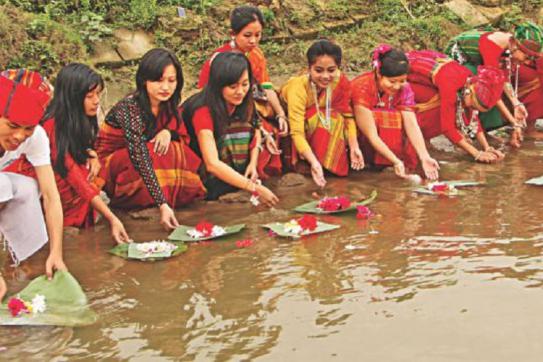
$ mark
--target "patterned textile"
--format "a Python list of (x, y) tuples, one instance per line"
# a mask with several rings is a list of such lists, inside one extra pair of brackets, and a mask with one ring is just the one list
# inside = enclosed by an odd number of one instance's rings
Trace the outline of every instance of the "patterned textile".
[(533, 64), (529, 65), (521, 65), (518, 74), (518, 94), (520, 101), (526, 106), (528, 113), (528, 122), (534, 122), (538, 119), (543, 117), (543, 57), (541, 57)]
[(294, 168), (300, 159), (299, 154), (310, 148), (325, 169), (339, 176), (347, 176), (349, 165), (347, 154), (347, 139), (349, 135), (356, 135), (356, 127), (354, 123), (350, 102), (351, 94), (350, 81), (341, 73), (331, 85), (330, 116), (329, 129), (320, 119), (325, 112), (326, 106), (326, 92), (322, 91), (317, 97), (318, 109), (315, 103), (315, 97), (308, 76), (304, 75), (292, 78), (288, 82), (281, 90), (281, 97), (288, 105), (289, 119), (293, 143), (291, 151), (291, 163)]
[(461, 33), (450, 40), (444, 52), (453, 59), (461, 64), (467, 63), (471, 63), (475, 65), (479, 65), (483, 64), (483, 59), (480, 52), (479, 43), (481, 36), (487, 32), (475, 29)]
[(400, 110), (413, 110), (413, 106), (415, 105), (414, 94), (409, 84), (405, 84), (401, 89), (392, 96), (388, 96), (379, 92), (375, 72), (371, 71), (371, 72), (364, 73), (356, 77), (351, 81), (352, 95), (352, 105), (361, 105), (369, 109), (376, 107), (381, 103), (380, 108)]
[[(158, 206), (166, 202), (173, 207), (187, 203), (204, 195), (205, 189), (196, 173), (200, 165), (201, 161), (184, 142), (186, 131), (183, 125), (178, 127), (174, 118), (168, 121), (161, 116), (152, 136), (145, 135), (144, 115), (134, 97), (130, 96), (117, 103), (107, 116), (105, 124), (100, 129), (96, 143), (96, 149), (100, 159), (104, 165), (102, 170), (105, 181), (105, 189), (112, 201), (112, 205), (124, 208), (148, 207), (154, 205)], [(166, 155), (159, 156), (153, 151), (154, 145), (149, 142), (162, 129), (167, 129), (176, 134), (180, 141), (172, 141), (169, 149)]]
[[(415, 151), (405, 135), (403, 129), (403, 119), (401, 111), (385, 109), (373, 109), (372, 114), (377, 127), (379, 136), (395, 155), (403, 161), (408, 168), (416, 168), (418, 161), (417, 156)], [(367, 139), (361, 135), (360, 140), (363, 150), (364, 157), (371, 163), (384, 166), (390, 166), (393, 164), (390, 161), (375, 151)]]
[(477, 69), (477, 74), (469, 79), (470, 87), (475, 95), (475, 100), (479, 107), (487, 111), (494, 106), (501, 98), (503, 91), (505, 79), (502, 72), (498, 69), (494, 67), (480, 66)]
[(411, 51), (405, 54), (409, 61), (409, 65), (408, 82), (412, 82), (429, 85), (431, 86), (435, 84), (435, 77), (444, 65), (454, 61), (446, 55), (432, 50), (420, 50), (418, 51)]
[(530, 56), (542, 56), (541, 52), (543, 47), (543, 31), (541, 27), (531, 22), (526, 22), (516, 26), (514, 30), (514, 37), (517, 41), (520, 49), (522, 51)]

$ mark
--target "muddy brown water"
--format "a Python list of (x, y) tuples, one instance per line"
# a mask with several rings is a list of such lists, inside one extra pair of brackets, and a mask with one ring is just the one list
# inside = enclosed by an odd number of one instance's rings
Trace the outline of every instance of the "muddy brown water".
[[(541, 339), (543, 328), (543, 232), (541, 208), (543, 189), (523, 184), (525, 180), (543, 174), (543, 142), (528, 141), (523, 149), (509, 153), (504, 163), (491, 166), (476, 164), (462, 157), (441, 153), (443, 179), (469, 179), (487, 182), (485, 186), (465, 190), (463, 195), (448, 199), (412, 193), (412, 185), (395, 177), (391, 172), (361, 172), (346, 179), (329, 179), (327, 194), (368, 194), (375, 188), (380, 194), (370, 208), (379, 215), (368, 221), (357, 220), (354, 214), (321, 219), (342, 225), (339, 230), (297, 240), (270, 237), (259, 225), (271, 221), (285, 221), (294, 215), (289, 209), (312, 198), (313, 185), (276, 189), (282, 201), (275, 209), (253, 208), (246, 204), (198, 203), (176, 213), (183, 224), (194, 224), (204, 218), (218, 224), (245, 223), (249, 226), (242, 234), (209, 243), (191, 245), (186, 253), (166, 261), (151, 263), (124, 260), (106, 253), (112, 242), (105, 224), (66, 238), (64, 246), (66, 263), (83, 287), (100, 319), (95, 325), (83, 328), (5, 327), (0, 329), (1, 360), (217, 360), (273, 360), (324, 361), (328, 360), (409, 361), (540, 361), (543, 354)], [(41, 273), (47, 252), (43, 250), (15, 271), (5, 263), (3, 270), (12, 293), (25, 286), (29, 280)], [(132, 237), (138, 241), (167, 237), (153, 214), (151, 220), (136, 220), (125, 214), (121, 214)], [(235, 240), (253, 238), (253, 246), (237, 249)]]

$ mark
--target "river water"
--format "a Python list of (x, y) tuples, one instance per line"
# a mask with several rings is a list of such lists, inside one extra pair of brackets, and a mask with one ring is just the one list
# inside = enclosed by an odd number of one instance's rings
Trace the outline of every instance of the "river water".
[[(310, 185), (275, 189), (282, 200), (276, 209), (253, 208), (246, 204), (200, 203), (178, 211), (180, 222), (193, 225), (204, 218), (218, 224), (247, 223), (249, 228), (241, 234), (215, 242), (191, 245), (186, 253), (170, 260), (153, 263), (130, 262), (106, 253), (112, 244), (107, 227), (101, 223), (95, 228), (65, 238), (65, 259), (72, 274), (78, 278), (100, 320), (93, 326), (81, 328), (5, 327), (0, 330), (0, 359), (107, 360), (211, 360), (386, 361), (540, 361), (543, 354), (543, 264), (542, 189), (522, 184), (525, 180), (543, 174), (543, 143), (528, 140), (523, 149), (509, 153), (504, 163), (493, 165), (475, 164), (464, 157), (437, 153), (442, 165), (442, 179), (486, 181), (485, 186), (466, 189), (462, 196), (448, 198), (414, 194), (410, 183), (396, 178), (391, 172), (361, 172), (346, 179), (329, 179), (327, 194), (367, 195), (375, 188), (380, 194), (371, 207), (378, 216), (362, 222), (353, 215), (321, 218), (341, 225), (341, 229), (296, 241), (270, 237), (258, 224), (289, 219), (292, 207), (309, 200), (315, 189)], [(15, 272), (6, 264), (3, 271), (13, 293), (42, 272), (46, 251), (42, 251)], [(153, 214), (151, 220), (136, 220), (125, 214), (121, 215), (132, 237), (138, 241), (167, 237)], [(236, 248), (235, 240), (253, 238), (254, 244), (247, 248)]]

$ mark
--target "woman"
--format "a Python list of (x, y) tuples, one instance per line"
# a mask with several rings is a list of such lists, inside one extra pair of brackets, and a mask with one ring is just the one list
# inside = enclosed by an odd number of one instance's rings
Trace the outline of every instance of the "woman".
[[(504, 80), (503, 73), (495, 67), (480, 67), (476, 76), (471, 71), (445, 55), (431, 50), (407, 52), (407, 56), (410, 64), (408, 78), (409, 83), (414, 92), (418, 119), (424, 138), (428, 140), (441, 134), (445, 135), (453, 144), (457, 145), (472, 156), (476, 162), (489, 163), (503, 160), (505, 154), (489, 146), (483, 129), (479, 121), (478, 114), (493, 107), (501, 97)], [(483, 150), (477, 149), (470, 141), (476, 138)]]
[(520, 100), (526, 107), (528, 114), (527, 119), (528, 127), (532, 129), (536, 120), (543, 117), (543, 30), (538, 26), (532, 23), (524, 23), (514, 28), (515, 39), (526, 39), (517, 45), (529, 57), (523, 63), (515, 64), (512, 82), (515, 86), (515, 90)]
[[(93, 147), (98, 128), (97, 117), (99, 102), (99, 97), (104, 87), (103, 78), (84, 64), (73, 63), (66, 66), (59, 72), (55, 84), (54, 96), (44, 116), (45, 121), (42, 125), (49, 139), (51, 152), (51, 159), (55, 173), (55, 178), (59, 191), (63, 209), (64, 221), (64, 226), (84, 227), (95, 225), (95, 209), (110, 223), (113, 239), (118, 243), (124, 243), (130, 240), (121, 221), (115, 216), (100, 197), (100, 186), (93, 183), (101, 166)], [(17, 167), (19, 172), (30, 176), (34, 176), (34, 170), (31, 164), (24, 159), (19, 161)]]
[(494, 108), (487, 112), (483, 112), (480, 116), (484, 129), (488, 130), (504, 126), (502, 116), (515, 128), (511, 138), (511, 145), (519, 148), (522, 140), (522, 129), (525, 124), (528, 113), (524, 105), (520, 101), (513, 86), (509, 80), (513, 75), (513, 63), (522, 64), (531, 58), (528, 44), (535, 42), (541, 43), (541, 39), (537, 40), (533, 32), (517, 32), (513, 34), (507, 32), (495, 31), (488, 32), (473, 30), (458, 35), (449, 42), (446, 53), (461, 64), (467, 67), (475, 74), (479, 65), (491, 66), (503, 69), (508, 80), (504, 86), (504, 91), (514, 110), (512, 114), (503, 101), (499, 100)]
[(207, 83), (209, 79), (210, 65), (218, 53), (234, 51), (243, 53), (248, 58), (255, 81), (252, 91), (257, 113), (262, 119), (261, 129), (267, 148), (261, 152), (259, 174), (264, 178), (271, 174), (277, 175), (282, 173), (282, 163), (278, 146), (280, 138), (288, 134), (288, 125), (285, 113), (269, 77), (266, 58), (259, 46), (264, 25), (264, 19), (260, 10), (253, 6), (239, 6), (234, 9), (230, 15), (231, 41), (216, 49), (210, 59), (205, 62), (201, 70), (198, 84), (198, 88), (203, 88)]
[(356, 128), (352, 116), (352, 111), (350, 103), (351, 89), (350, 82), (340, 71), (342, 56), (342, 51), (339, 46), (327, 40), (319, 40), (312, 44), (306, 54), (308, 62), (308, 73), (290, 79), (282, 89), (280, 95), (282, 99), (288, 106), (288, 115), (294, 149), (293, 156), (293, 167), (297, 164), (300, 157), (310, 165), (312, 178), (319, 187), (324, 187), (326, 183), (324, 170), (339, 176), (347, 176), (350, 167), (358, 171), (364, 167), (364, 160), (358, 144)]
[(275, 205), (278, 199), (270, 190), (258, 182), (258, 162), (260, 137), (261, 137), (251, 92), (252, 76), (250, 63), (243, 54), (230, 52), (218, 54), (211, 65), (209, 81), (202, 91), (189, 98), (183, 105), (183, 118), (187, 123), (187, 128), (191, 138), (191, 146), (197, 154), (201, 155), (205, 165), (204, 180), (208, 192), (207, 199), (214, 200), (226, 193), (242, 189), (259, 195), (263, 202), (270, 206)]
[(417, 156), (419, 157), (426, 177), (433, 180), (438, 178), (439, 165), (428, 153), (426, 146), (413, 109), (414, 105), (414, 95), (407, 81), (409, 63), (404, 53), (383, 43), (373, 51), (372, 62), (373, 70), (356, 77), (352, 82), (352, 100), (357, 124), (363, 135), (361, 139), (365, 155), (369, 161), (377, 165), (393, 165), (395, 173), (400, 177), (406, 177), (406, 163), (409, 168), (415, 168), (417, 164)]
[(120, 101), (112, 108), (106, 117), (105, 123), (99, 131), (96, 146), (97, 153), (104, 166), (105, 189), (111, 199), (112, 205), (124, 208), (144, 208), (154, 205), (160, 209), (160, 223), (169, 230), (179, 225), (172, 208), (188, 203), (205, 195), (205, 190), (200, 179), (196, 173), (201, 161), (188, 147), (184, 141), (186, 131), (177, 110), (183, 84), (182, 68), (176, 56), (168, 50), (156, 48), (146, 53), (141, 60), (136, 75), (137, 90)]

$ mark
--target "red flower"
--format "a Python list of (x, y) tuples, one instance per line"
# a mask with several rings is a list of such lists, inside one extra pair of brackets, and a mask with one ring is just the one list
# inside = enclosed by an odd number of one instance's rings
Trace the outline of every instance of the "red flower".
[(195, 228), (196, 230), (204, 235), (204, 237), (208, 237), (212, 235), (212, 230), (214, 226), (213, 224), (206, 221), (202, 221), (198, 223)]
[(436, 184), (432, 186), (431, 191), (436, 192), (445, 192), (449, 190), (449, 188), (447, 184), (445, 183), (441, 183), (443, 184)]
[(242, 240), (236, 241), (236, 246), (239, 248), (245, 248), (250, 246), (253, 245), (253, 241), (250, 239), (245, 239), (247, 240)]
[(273, 237), (277, 236), (277, 232), (276, 234), (273, 230), (269, 229), (268, 232), (268, 236)]
[(308, 215), (304, 215), (304, 216), (299, 219), (298, 218), (298, 223), (302, 229), (303, 231), (307, 230), (312, 231), (316, 229), (317, 225), (317, 220), (314, 216)]
[(317, 206), (319, 208), (322, 210), (330, 212), (331, 211), (335, 211), (344, 209), (349, 207), (351, 203), (348, 197), (343, 196), (339, 196), (337, 197), (326, 197), (320, 200), (320, 201)]
[(29, 313), (29, 312), (25, 304), (21, 299), (17, 298), (11, 298), (8, 303), (8, 308), (10, 311), (12, 316), (15, 317), (19, 315), (21, 313)]
[(365, 220), (372, 216), (373, 216), (373, 214), (371, 210), (367, 207), (362, 205), (358, 206), (357, 207), (357, 213), (356, 217), (359, 219), (361, 219)]

